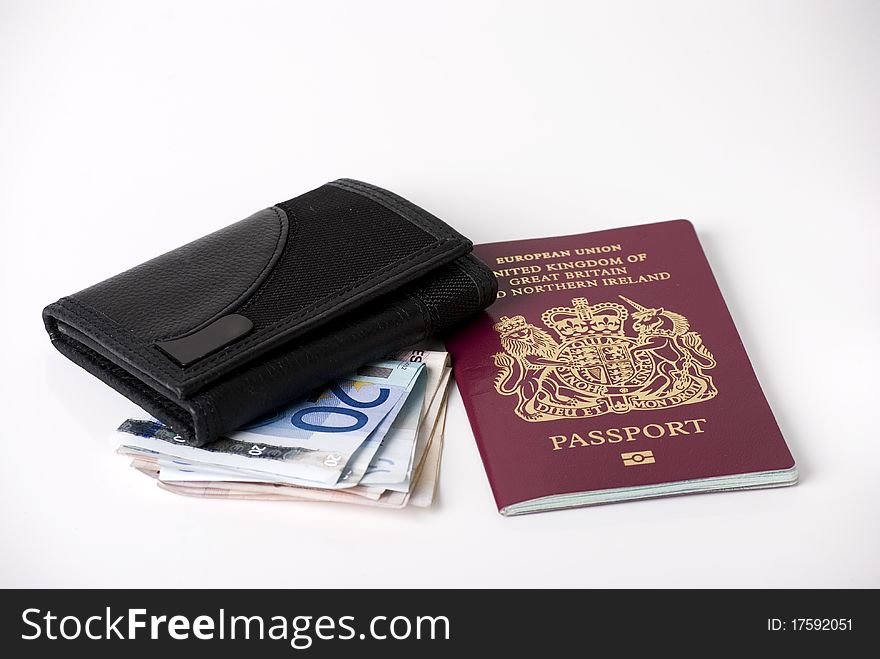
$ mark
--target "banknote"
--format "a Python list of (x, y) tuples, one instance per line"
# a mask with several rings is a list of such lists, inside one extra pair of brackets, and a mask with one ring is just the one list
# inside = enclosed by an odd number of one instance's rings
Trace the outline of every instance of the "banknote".
[(436, 484), (439, 477), (439, 463), (442, 450), (445, 427), (445, 420), (448, 396), (445, 390), (440, 407), (440, 412), (419, 462), (415, 465), (410, 488), (406, 491), (386, 490), (378, 500), (383, 507), (400, 508), (410, 505), (421, 507), (429, 507), (433, 501), (436, 490)]
[[(418, 429), (420, 413), (426, 394), (426, 378), (428, 369), (425, 363), (400, 360), (394, 360), (399, 363), (412, 364), (416, 371), (416, 375), (409, 382), (404, 393), (392, 410), (382, 421), (375, 431), (358, 448), (335, 486), (337, 488), (348, 488), (359, 484), (370, 467), (376, 455), (386, 442), (415, 441), (415, 435)], [(378, 384), (382, 383), (382, 374), (373, 373), (374, 366), (358, 370), (358, 377), (361, 381)]]
[[(251, 480), (237, 476), (238, 480), (229, 480), (234, 471), (219, 472), (218, 480), (212, 480), (208, 475), (208, 468), (198, 467), (200, 471), (197, 479), (187, 480), (186, 475), (175, 472), (176, 467), (162, 466), (170, 462), (154, 453), (128, 447), (119, 447), (116, 452), (133, 458), (130, 466), (143, 473), (166, 484), (182, 487), (211, 487), (215, 489), (232, 489), (250, 494), (271, 493), (276, 497), (297, 498), (306, 492), (309, 499), (316, 498), (315, 492), (330, 493), (336, 491), (328, 488), (317, 488), (285, 483)], [(344, 491), (349, 494), (374, 500), (378, 500), (383, 492), (376, 492), (369, 488), (355, 486)]]
[(439, 415), (441, 406), (446, 404), (444, 399), (451, 371), (449, 367), (439, 368), (440, 374), (438, 388), (428, 412), (422, 421), (414, 438), (407, 443), (397, 442), (383, 448), (382, 452), (377, 454), (372, 464), (360, 484), (391, 490), (405, 492), (409, 490), (414, 466), (420, 462), (428, 441), (434, 431), (434, 426)]
[[(412, 393), (397, 403), (404, 408), (394, 417), (394, 410), (382, 423), (387, 424), (393, 417), (393, 422), (386, 433), (381, 426), (358, 450), (334, 488), (349, 488), (357, 485), (388, 484), (402, 491), (407, 490), (418, 439), (423, 445), (438, 412), (438, 391), (444, 390), (449, 371), (447, 353), (441, 351), (407, 350), (389, 356), (395, 360), (424, 365), (425, 374), (416, 379)], [(165, 482), (213, 482), (220, 481), (243, 482), (275, 482), (312, 485), (283, 475), (246, 471), (240, 468), (234, 470), (205, 462), (175, 458), (160, 459), (160, 479)], [(371, 382), (370, 369), (360, 369), (357, 377)], [(423, 415), (431, 409), (429, 422)], [(376, 497), (386, 488), (382, 487), (377, 490)], [(428, 427), (420, 431), (426, 423)]]
[(425, 395), (425, 388), (422, 386), (421, 397), (414, 396), (407, 400), (388, 432), (382, 440), (381, 445), (361, 475), (360, 481), (361, 485), (370, 485), (381, 482), (397, 482), (404, 479), (413, 457), (418, 433), (422, 421), (421, 410)]
[[(159, 456), (158, 460), (159, 470), (158, 478), (163, 482), (180, 485), (191, 483), (210, 483), (213, 488), (223, 487), (223, 483), (234, 483), (230, 486), (242, 491), (242, 483), (270, 484), (278, 479), (271, 475), (247, 474), (239, 470), (227, 470), (210, 465), (190, 463)], [(419, 433), (419, 445), (414, 468), (426, 462), (426, 472), (434, 472), (426, 480), (436, 481), (436, 469), (439, 465), (439, 456), (442, 449), (442, 439), (437, 439), (438, 431), (441, 438), (443, 431), (443, 422), (440, 418), (445, 419), (446, 400), (451, 369), (447, 367), (443, 373), (439, 390), (432, 403), (429, 413), (423, 421)], [(350, 489), (352, 493), (375, 500), (387, 491), (396, 491), (406, 494), (411, 488), (419, 490), (424, 494), (418, 500), (424, 500), (425, 486), (415, 486), (416, 478), (412, 469), (404, 482), (381, 485), (365, 486), (362, 478), (361, 484)], [(292, 483), (287, 483), (281, 495), (292, 496), (297, 492)], [(265, 492), (271, 488), (259, 487), (258, 490)], [(423, 505), (429, 505), (431, 499), (429, 497)], [(433, 485), (429, 491), (433, 494)]]
[(230, 489), (226, 487), (216, 487), (205, 484), (190, 486), (184, 486), (159, 481), (158, 486), (162, 489), (184, 496), (203, 498), (270, 501), (321, 501), (383, 507), (392, 507), (396, 508), (401, 506), (378, 500), (372, 500), (359, 497), (349, 494), (344, 490), (325, 490), (311, 494), (304, 488), (305, 495), (289, 496), (267, 492), (250, 492)]
[(339, 490), (293, 486), (285, 484), (232, 482), (225, 481), (213, 482), (208, 481), (194, 482), (164, 482), (158, 479), (159, 471), (155, 457), (134, 457), (131, 464), (136, 470), (156, 480), (159, 487), (173, 493), (185, 496), (201, 498), (281, 501), (320, 501), (369, 505), (380, 505), (384, 507), (400, 507), (386, 503), (378, 504), (381, 495), (367, 496), (357, 492), (358, 488)]
[(283, 483), (287, 481), (282, 477), (272, 474), (229, 469), (206, 463), (198, 463), (163, 456), (158, 459), (157, 464), (159, 471), (159, 478), (164, 481), (179, 482), (193, 482), (227, 480), (233, 482), (274, 482)]
[[(187, 482), (183, 481), (159, 481), (159, 487), (175, 494), (199, 498), (313, 502), (321, 501), (370, 505), (386, 508), (400, 508), (408, 505), (422, 507), (429, 506), (433, 500), (439, 473), (439, 467), (444, 435), (447, 393), (445, 388), (433, 406), (438, 410), (438, 419), (428, 418), (432, 431), (422, 455), (422, 461), (414, 467), (411, 490), (407, 492), (385, 491), (359, 486), (344, 490), (305, 487), (279, 483), (256, 482), (208, 481)], [(163, 458), (153, 452), (129, 447), (120, 447), (117, 452), (133, 457), (132, 467), (154, 479), (159, 479), (159, 465)]]
[(337, 380), (307, 399), (301, 400), (274, 412), (223, 438), (198, 448), (180, 444), (175, 432), (154, 419), (129, 419), (119, 427), (125, 445), (153, 451), (185, 461), (201, 462), (249, 472), (274, 474), (296, 480), (306, 485), (332, 487), (342, 478), (353, 456), (376, 429), (387, 431), (394, 419), (383, 422), (413, 388), (424, 367), (422, 363), (382, 360), (371, 364), (353, 377)]
[[(279, 501), (324, 501), (394, 508), (431, 505), (436, 490), (443, 440), (447, 394), (451, 371), (446, 353), (441, 350), (408, 350), (390, 355), (386, 361), (371, 363), (336, 383), (344, 394), (340, 397), (331, 384), (307, 399), (271, 413), (223, 439), (249, 446), (275, 445), (291, 451), (281, 463), (293, 469), (266, 467), (271, 460), (233, 450), (219, 452), (182, 446), (174, 440), (173, 433), (153, 419), (130, 419), (125, 444), (116, 451), (131, 457), (133, 468), (157, 481), (158, 487), (180, 495), (201, 498)], [(404, 389), (393, 403), (383, 400), (390, 408), (354, 450), (346, 454), (344, 465), (335, 465), (336, 480), (302, 476), (303, 467), (310, 466), (308, 449), (327, 448), (327, 437), (314, 442), (315, 427), (328, 428), (327, 435), (360, 419), (345, 409), (331, 411), (314, 409), (322, 406), (362, 410), (349, 402), (375, 402), (379, 396), (367, 394), (371, 385), (388, 388), (404, 383)], [(418, 373), (406, 380), (398, 375), (391, 379), (388, 362), (398, 362), (399, 372), (417, 369)], [(349, 438), (335, 437), (340, 446)], [(321, 471), (330, 470), (329, 465), (321, 465)], [(171, 435), (162, 436), (161, 428)]]
[(118, 454), (133, 457), (139, 462), (149, 462), (161, 475), (163, 471), (169, 476), (168, 480), (181, 481), (201, 481), (225, 479), (231, 481), (254, 482), (286, 482), (285, 477), (269, 473), (222, 466), (194, 460), (186, 460), (163, 454), (156, 451), (129, 445), (122, 445), (116, 449)]
[(394, 353), (388, 356), (388, 359), (418, 363), (424, 363), (427, 373), (426, 390), (427, 394), (422, 406), (421, 417), (425, 416), (436, 394), (440, 389), (440, 381), (446, 368), (450, 365), (449, 353), (442, 349), (428, 350), (414, 350), (410, 349)]
[(405, 503), (418, 507), (428, 507), (433, 503), (439, 479), (440, 465), (445, 433), (446, 402), (445, 399), (437, 421), (437, 427), (429, 446), (424, 455), (424, 459), (419, 472), (416, 476), (414, 484), (409, 493), (409, 500)]
[[(421, 373), (408, 384), (410, 388), (376, 429), (357, 450), (336, 483), (330, 486), (339, 489), (350, 488), (359, 484), (375, 460), (378, 452), (384, 450), (390, 442), (391, 447), (405, 451), (408, 460), (412, 454), (428, 381), (436, 383), (438, 378), (429, 376), (431, 370), (442, 371), (438, 365), (444, 361), (439, 359), (411, 362), (417, 370), (421, 367)], [(211, 463), (175, 458), (160, 459), (160, 479), (165, 482), (231, 481), (236, 482), (277, 482), (301, 484), (299, 480), (277, 474), (251, 473), (240, 469), (230, 470)], [(384, 380), (383, 374), (374, 372), (374, 367), (360, 369), (357, 376), (361, 381), (381, 384)], [(406, 463), (401, 469), (406, 470)], [(407, 352), (400, 356), (408, 356)]]
[[(426, 393), (421, 402), (420, 411), (417, 416), (415, 407), (410, 405), (410, 400), (391, 430), (385, 437), (379, 449), (361, 481), (365, 485), (394, 485), (405, 488), (411, 475), (419, 437), (423, 441), (430, 428), (425, 433), (421, 430), (425, 425), (425, 421), (438, 394), (443, 388), (443, 379), (448, 370), (449, 354), (441, 351), (406, 351), (393, 355), (396, 359), (418, 361), (425, 364), (427, 372)], [(437, 412), (435, 408), (432, 414), (436, 417)]]
[[(357, 496), (354, 492), (357, 488), (345, 490), (299, 487), (282, 484), (215, 482), (157, 482), (160, 488), (179, 495), (199, 498), (301, 502), (323, 502), (346, 503), (387, 508), (401, 508), (407, 505), (426, 507), (430, 505), (434, 497), (439, 469), (439, 459), (442, 448), (445, 417), (445, 401), (436, 431), (425, 454), (425, 463), (416, 471), (414, 490), (410, 493), (386, 491), (381, 496), (371, 497)], [(154, 462), (146, 461), (136, 458), (131, 465), (155, 480), (158, 476), (158, 470)]]

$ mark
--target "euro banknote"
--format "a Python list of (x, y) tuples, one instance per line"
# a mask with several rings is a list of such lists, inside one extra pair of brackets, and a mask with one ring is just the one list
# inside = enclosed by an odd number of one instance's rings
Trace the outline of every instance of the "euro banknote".
[[(420, 372), (406, 381), (404, 390), (384, 416), (348, 455), (344, 465), (335, 467), (336, 480), (300, 476), (310, 453), (298, 449), (316, 448), (304, 431), (313, 426), (330, 427), (328, 435), (348, 421), (352, 426), (360, 418), (343, 409), (331, 411), (314, 409), (334, 397), (345, 403), (331, 385), (309, 397), (255, 421), (224, 439), (253, 447), (282, 442), (292, 444), (286, 449), (297, 449), (284, 464), (297, 463), (298, 476), (285, 469), (266, 470), (265, 464), (272, 461), (240, 451), (221, 453), (184, 447), (175, 442), (172, 430), (149, 418), (131, 419), (120, 430), (135, 431), (140, 437), (123, 433), (124, 443), (116, 452), (132, 457), (131, 466), (158, 481), (159, 488), (181, 495), (202, 498), (289, 501), (326, 501), (394, 508), (406, 506), (428, 506), (433, 500), (439, 473), (448, 386), (451, 372), (448, 354), (440, 350), (409, 350), (390, 355), (386, 361), (368, 364), (336, 383), (351, 399), (372, 385), (389, 386), (388, 362), (398, 362), (398, 374), (414, 368)], [(375, 401), (376, 396), (357, 398), (358, 402)], [(296, 429), (291, 432), (285, 427), (288, 422)], [(396, 377), (390, 386), (401, 384)]]
[(425, 366), (420, 363), (385, 360), (372, 363), (353, 376), (335, 381), (307, 399), (298, 401), (272, 413), (225, 437), (198, 448), (180, 444), (175, 432), (154, 419), (129, 419), (119, 427), (123, 444), (187, 461), (211, 463), (216, 466), (288, 477), (307, 485), (333, 487), (342, 478), (352, 458), (374, 431), (387, 432), (394, 418), (383, 424), (387, 417), (403, 405), (398, 405), (414, 387)]
[[(158, 487), (179, 495), (198, 498), (272, 501), (324, 502), (345, 503), (386, 508), (401, 508), (405, 506), (428, 507), (434, 500), (439, 473), (440, 456), (442, 451), (446, 407), (444, 397), (434, 435), (431, 439), (424, 455), (424, 463), (417, 467), (414, 477), (414, 485), (411, 493), (388, 491), (372, 496), (357, 495), (358, 488), (339, 490), (293, 486), (283, 484), (218, 481), (185, 482), (159, 481)], [(135, 458), (131, 466), (157, 480), (159, 475), (155, 460)]]
[[(392, 356), (397, 360), (423, 364), (426, 372), (418, 381), (386, 432), (380, 427), (358, 451), (334, 488), (349, 488), (359, 484), (373, 486), (380, 492), (386, 489), (408, 490), (417, 450), (423, 450), (439, 411), (439, 403), (448, 381), (449, 371), (447, 353), (434, 351), (404, 351)], [(308, 483), (282, 475), (253, 472), (241, 468), (230, 469), (209, 462), (210, 456), (198, 461), (163, 456), (159, 461), (159, 478), (164, 482), (274, 482), (312, 486)], [(358, 377), (367, 380), (371, 377), (363, 371)], [(393, 413), (382, 424), (387, 424)]]

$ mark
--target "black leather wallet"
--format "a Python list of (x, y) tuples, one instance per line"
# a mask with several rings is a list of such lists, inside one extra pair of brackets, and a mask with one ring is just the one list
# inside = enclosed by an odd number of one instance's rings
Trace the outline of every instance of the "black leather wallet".
[(498, 290), (493, 272), (470, 253), (473, 244), (442, 221), (393, 193), (362, 182), (343, 178), (264, 210), (50, 305), (43, 310), (44, 323), (57, 350), (173, 428), (181, 441), (198, 447), (362, 364), (443, 331), (492, 303)]

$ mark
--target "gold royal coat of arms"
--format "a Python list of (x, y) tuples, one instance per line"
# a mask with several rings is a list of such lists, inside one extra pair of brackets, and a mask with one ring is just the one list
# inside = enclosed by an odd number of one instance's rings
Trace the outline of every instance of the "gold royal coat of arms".
[(615, 302), (604, 302), (590, 305), (585, 297), (573, 299), (571, 307), (556, 307), (546, 310), (541, 317), (543, 323), (557, 334), (558, 342), (547, 331), (527, 322), (523, 316), (503, 317), (494, 326), (504, 351), (494, 355), (494, 363), (500, 370), (495, 381), (495, 389), (502, 395), (517, 395), (516, 414), (527, 421), (534, 422), (567, 418), (592, 417), (610, 413), (622, 414), (634, 410), (662, 409), (701, 402), (716, 397), (717, 391), (709, 372), (717, 363), (684, 316), (661, 308), (647, 308), (619, 295), (635, 312)]

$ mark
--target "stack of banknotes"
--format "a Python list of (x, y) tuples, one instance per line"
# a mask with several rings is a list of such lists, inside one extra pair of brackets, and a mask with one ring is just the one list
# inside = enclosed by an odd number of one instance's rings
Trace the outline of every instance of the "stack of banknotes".
[(397, 508), (409, 505), (425, 507), (432, 503), (438, 478), (451, 369), (447, 352), (411, 349), (365, 365), (356, 372), (328, 384), (304, 398), (275, 411), (218, 440), (198, 448), (185, 445), (172, 428), (145, 414), (126, 420), (118, 429), (115, 438), (122, 443), (117, 452), (132, 459), (131, 467), (157, 480), (159, 487), (177, 494), (195, 497), (298, 501), (328, 501)]

